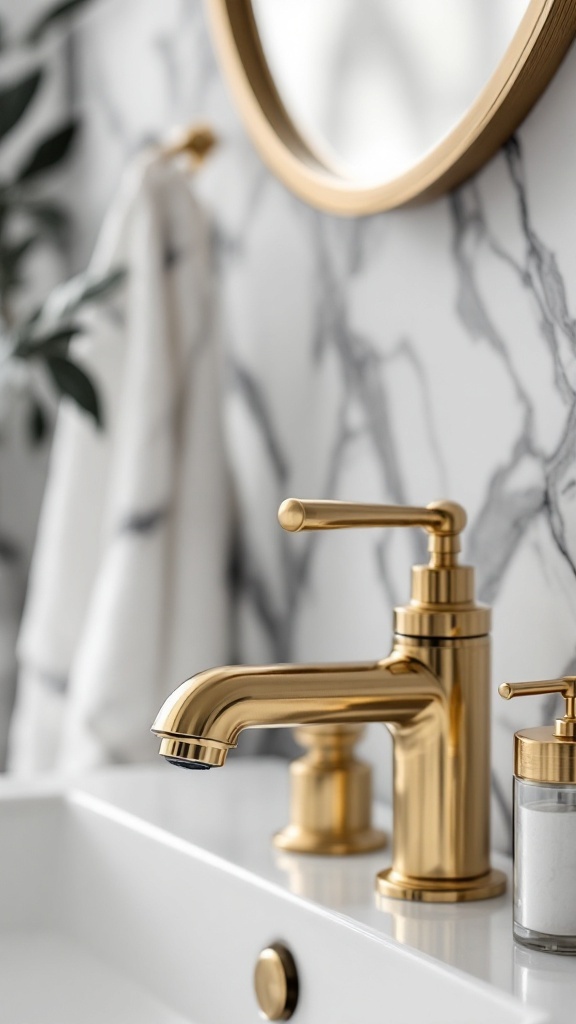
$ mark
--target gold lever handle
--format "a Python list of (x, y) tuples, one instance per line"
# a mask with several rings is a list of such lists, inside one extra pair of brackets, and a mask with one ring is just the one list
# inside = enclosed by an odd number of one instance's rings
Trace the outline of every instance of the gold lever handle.
[(354, 503), (329, 500), (304, 500), (289, 498), (281, 504), (278, 514), (279, 523), (286, 531), (297, 532), (304, 530), (341, 529), (360, 527), (420, 527), (432, 534), (443, 536), (457, 536), (466, 526), (466, 513), (460, 505), (448, 501), (433, 503), (425, 507), (409, 507)]
[(562, 678), (549, 680), (538, 680), (529, 682), (503, 683), (499, 686), (499, 691), (500, 696), (507, 700), (519, 696), (541, 695), (555, 692), (560, 693), (568, 700), (576, 698), (576, 677), (572, 676), (567, 676)]
[(505, 699), (509, 699), (519, 696), (539, 695), (551, 693), (559, 693), (563, 695), (566, 701), (565, 718), (555, 720), (554, 734), (561, 739), (576, 740), (576, 676), (567, 676), (562, 678), (549, 680), (541, 680), (530, 682), (504, 683), (499, 686), (499, 695)]

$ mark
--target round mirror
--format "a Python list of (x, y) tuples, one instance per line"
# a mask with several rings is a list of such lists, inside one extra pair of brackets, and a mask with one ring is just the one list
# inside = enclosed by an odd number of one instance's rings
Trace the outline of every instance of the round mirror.
[(348, 214), (368, 213), (438, 195), (470, 175), (501, 145), (529, 110), (555, 70), (576, 32), (576, 3), (572, 0), (208, 0), (217, 49), (250, 133), (271, 169), (302, 198), (327, 211)]

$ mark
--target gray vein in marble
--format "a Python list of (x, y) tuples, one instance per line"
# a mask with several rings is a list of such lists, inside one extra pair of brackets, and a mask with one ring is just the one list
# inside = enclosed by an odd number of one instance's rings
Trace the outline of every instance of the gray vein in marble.
[[(554, 253), (546, 247), (536, 233), (531, 223), (524, 177), (521, 148), (517, 139), (511, 138), (505, 148), (509, 170), (516, 189), (522, 224), (528, 245), (528, 254), (526, 272), (526, 283), (536, 297), (540, 299), (540, 306), (549, 323), (560, 330), (567, 338), (572, 356), (576, 358), (576, 320), (569, 314), (565, 284)], [(562, 361), (557, 346), (555, 351), (558, 361)], [(548, 340), (555, 342), (554, 334), (548, 336)], [(570, 385), (570, 391), (574, 393), (574, 386)]]
[(551, 529), (557, 545), (572, 571), (576, 576), (576, 552), (572, 551), (567, 537), (568, 515), (572, 520), (574, 513), (571, 498), (576, 470), (576, 403), (574, 402), (568, 418), (565, 432), (557, 451), (549, 461), (547, 477), (548, 487), (546, 501)]
[[(576, 350), (576, 325), (569, 312), (565, 286), (559, 265), (553, 253), (541, 240), (531, 222), (523, 169), (521, 148), (517, 139), (511, 139), (504, 150), (508, 170), (516, 195), (526, 254), (524, 263), (520, 264), (491, 237), (476, 185), (466, 186), (452, 197), (452, 207), (455, 231), (454, 252), (460, 289), (458, 311), (463, 322), (473, 338), (483, 339), (493, 346), (502, 360), (524, 411), (522, 431), (506, 464), (497, 468), (491, 480), (486, 501), (470, 532), (470, 549), (479, 569), (479, 592), (482, 600), (493, 601), (497, 596), (507, 568), (530, 523), (541, 512), (547, 517), (558, 549), (575, 575), (576, 558), (567, 541), (562, 503), (567, 494), (565, 476), (570, 472), (572, 481), (576, 459), (575, 431), (576, 419), (573, 361)], [(533, 411), (530, 398), (516, 373), (504, 340), (495, 329), (475, 278), (475, 257), (480, 243), (486, 245), (491, 252), (515, 271), (522, 287), (529, 291), (541, 316), (539, 327), (543, 342), (551, 352), (560, 394), (568, 408), (564, 434), (555, 452), (547, 458), (536, 443)], [(542, 484), (524, 489), (515, 488), (512, 478), (521, 461), (531, 460)], [(567, 342), (567, 350), (560, 345), (559, 336)]]
[(265, 631), (271, 648), (272, 656), (282, 660), (281, 653), (284, 649), (284, 621), (270, 594), (265, 574), (260, 567), (258, 558), (249, 543), (243, 531), (238, 535), (235, 556), (234, 575), (237, 581), (239, 590), (248, 601), (255, 612), (260, 624)]
[(35, 665), (33, 669), (35, 676), (37, 676), (43, 686), (57, 694), (63, 695), (67, 692), (69, 684), (69, 680), (67, 675), (63, 675), (46, 670), (37, 668)]
[[(320, 534), (312, 533), (303, 538), (302, 548), (297, 552), (292, 538), (278, 532), (281, 547), (283, 595), (283, 607), (279, 608), (271, 595), (257, 551), (253, 550), (244, 531), (240, 531), (235, 552), (234, 576), (238, 589), (249, 601), (267, 635), (272, 656), (278, 661), (288, 661), (292, 655), (294, 630), (302, 592), (306, 587), (310, 576), (313, 557), (320, 540)], [(266, 445), (275, 472), (278, 500), (284, 498), (289, 472), (280, 444), (277, 438), (272, 418), (254, 376), (235, 363), (236, 384), (241, 383), (241, 393)], [(350, 432), (347, 426), (343, 406), (339, 420), (339, 427), (331, 452), (325, 484), (319, 488), (319, 496), (334, 494), (342, 461), (342, 454), (350, 439)]]
[[(281, 537), (283, 566), (286, 583), (286, 654), (291, 653), (293, 632), (299, 610), (300, 596), (307, 587), (312, 574), (313, 560), (322, 538), (322, 533), (313, 532), (305, 536), (300, 552), (296, 551), (289, 535), (283, 533)], [(345, 451), (354, 433), (349, 430), (346, 421), (345, 412), (346, 400), (341, 405), (341, 411), (338, 421), (338, 428), (329, 457), (326, 479), (320, 490), (319, 497), (332, 497), (336, 492), (338, 478), (341, 468)]]
[[(340, 277), (334, 268), (323, 222), (317, 219), (314, 237), (317, 248), (317, 271), (319, 283), (318, 319), (314, 342), (315, 358), (321, 358), (327, 347), (332, 346), (340, 358), (343, 383), (350, 401), (359, 403), (363, 412), (366, 430), (371, 442), (381, 474), (383, 491), (389, 501), (402, 505), (408, 504), (408, 494), (389, 407), (386, 371), (388, 360), (402, 356), (410, 360), (422, 385), (422, 391), (431, 439), (441, 478), (446, 474), (434, 424), (432, 408), (426, 394), (425, 373), (414, 349), (407, 340), (401, 340), (388, 356), (383, 356), (374, 343), (350, 328), (348, 318), (346, 281)], [(421, 561), (425, 554), (425, 543), (418, 531), (411, 531), (411, 540), (414, 561)], [(351, 231), (345, 239), (349, 249), (355, 247), (356, 237)], [(343, 261), (347, 268), (355, 261), (349, 257)]]
[(395, 442), (393, 425), (389, 412), (388, 391), (385, 376), (382, 372), (382, 360), (375, 348), (368, 340), (350, 331), (339, 329), (334, 340), (342, 358), (344, 372), (350, 388), (361, 405), (366, 419), (366, 427), (377, 456), (383, 479), (384, 488), (393, 502), (403, 505), (408, 503), (407, 493), (402, 466)]
[(316, 264), (319, 286), (318, 291), (317, 324), (314, 342), (314, 353), (320, 359), (327, 347), (332, 346), (340, 357), (343, 381), (348, 392), (359, 402), (364, 414), (367, 432), (377, 455), (383, 478), (384, 489), (397, 504), (406, 504), (406, 493), (400, 461), (397, 455), (392, 425), (388, 410), (388, 400), (384, 376), (381, 372), (382, 358), (374, 344), (349, 328), (345, 282), (334, 272), (331, 255), (322, 221), (316, 221), (318, 228), (314, 234), (317, 257)]
[(454, 227), (453, 253), (456, 265), (458, 285), (457, 313), (473, 340), (486, 340), (496, 351), (504, 364), (524, 413), (524, 430), (527, 436), (531, 432), (532, 410), (530, 400), (515, 369), (505, 342), (491, 319), (475, 277), (476, 258), (483, 245), (488, 244), (496, 252), (499, 248), (490, 241), (486, 222), (477, 185), (472, 184), (453, 194), (450, 202)]
[(468, 547), (470, 560), (475, 564), (479, 599), (489, 604), (494, 603), (507, 570), (529, 525), (545, 508), (545, 496), (541, 488), (512, 489), (509, 484), (509, 478), (525, 457), (530, 457), (525, 448), (525, 441), (522, 437), (517, 443), (507, 463), (495, 472), (490, 482), (486, 499), (469, 532)]
[(440, 489), (443, 494), (449, 494), (448, 471), (441, 447), (440, 440), (436, 426), (429, 384), (425, 369), (414, 344), (407, 338), (402, 338), (387, 358), (389, 362), (396, 358), (403, 358), (410, 364), (418, 380), (420, 388), (420, 408), (424, 415), (427, 434), (436, 464)]
[(391, 573), (389, 571), (387, 563), (387, 558), (388, 550), (392, 541), (392, 534), (385, 530), (375, 547), (376, 562), (379, 578), (390, 607), (394, 608), (402, 604), (402, 596)]
[(126, 516), (120, 525), (119, 530), (120, 534), (148, 534), (154, 530), (167, 519), (170, 513), (169, 505), (155, 509), (134, 512)]
[[(254, 550), (241, 523), (236, 525), (236, 532), (232, 548), (229, 572), (230, 581), (237, 598), (241, 595), (248, 601), (267, 637), (271, 652), (271, 656), (281, 660), (286, 647), (286, 626), (284, 617), (272, 598), (264, 570), (260, 565), (258, 551)], [(254, 422), (263, 440), (275, 478), (277, 489), (284, 486), (289, 475), (289, 469), (266, 400), (253, 374), (236, 359), (230, 357), (228, 361), (228, 383), (244, 402), (247, 412)], [(237, 634), (233, 643), (238, 644)]]
[(228, 363), (231, 386), (241, 394), (248, 410), (258, 429), (266, 447), (277, 482), (284, 485), (289, 475), (289, 469), (286, 457), (277, 438), (267, 401), (253, 374), (237, 360), (230, 358)]
[(122, 151), (129, 152), (134, 150), (130, 143), (130, 134), (121, 117), (118, 105), (110, 92), (106, 76), (97, 65), (92, 86), (92, 96), (99, 107), (106, 123), (106, 133), (109, 138), (117, 141), (121, 146)]

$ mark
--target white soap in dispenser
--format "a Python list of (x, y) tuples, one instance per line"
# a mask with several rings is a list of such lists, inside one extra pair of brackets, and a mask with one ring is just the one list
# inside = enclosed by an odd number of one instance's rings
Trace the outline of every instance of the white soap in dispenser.
[(553, 725), (528, 729), (515, 733), (514, 764), (514, 936), (519, 942), (536, 949), (557, 953), (576, 954), (576, 676), (528, 683), (503, 683), (499, 689), (500, 696), (507, 698), (558, 692), (566, 698), (566, 714)]

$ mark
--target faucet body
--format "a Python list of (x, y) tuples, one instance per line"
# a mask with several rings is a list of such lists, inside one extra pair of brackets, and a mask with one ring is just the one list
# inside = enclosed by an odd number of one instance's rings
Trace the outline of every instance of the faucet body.
[(394, 738), (394, 830), (392, 867), (379, 874), (376, 887), (382, 896), (429, 901), (452, 901), (483, 898), (504, 892), (505, 876), (490, 868), (490, 671), (489, 610), (473, 604), (471, 568), (453, 565), (453, 553), (440, 550), (429, 566), (413, 568), (413, 600), (407, 607), (396, 609), (393, 648), (389, 657), (374, 663), (305, 665), (232, 666), (202, 672), (180, 686), (166, 701), (152, 728), (161, 738), (161, 753), (174, 763), (220, 766), (243, 729), (282, 726), (347, 725), (379, 721), (389, 728)]
[(403, 721), (388, 722), (394, 738), (394, 805), (393, 876), (399, 883), (406, 878), (434, 879), (450, 883), (457, 879), (480, 878), (490, 872), (490, 700), (490, 645), (488, 636), (434, 640), (417, 639), (396, 634), (394, 640), (395, 655), (406, 659), (411, 665), (429, 673), (436, 683), (435, 697), (423, 710)]

